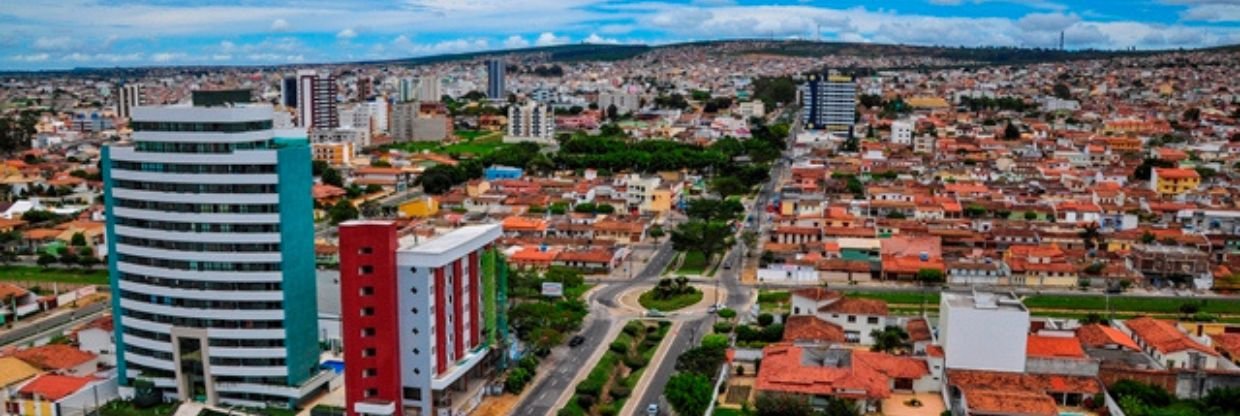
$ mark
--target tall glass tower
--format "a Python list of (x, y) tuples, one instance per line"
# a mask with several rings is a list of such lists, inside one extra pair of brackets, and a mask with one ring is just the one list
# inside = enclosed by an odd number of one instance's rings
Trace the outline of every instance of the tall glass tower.
[(319, 371), (314, 265), (310, 154), (304, 131), (282, 137), (272, 127), (273, 107), (248, 103), (248, 92), (195, 92), (193, 106), (135, 107), (132, 111), (133, 142), (105, 147), (102, 158), (117, 361), (122, 386), (133, 388), (138, 380), (149, 381), (165, 398), (255, 406), (295, 406), (325, 387), (329, 375)]

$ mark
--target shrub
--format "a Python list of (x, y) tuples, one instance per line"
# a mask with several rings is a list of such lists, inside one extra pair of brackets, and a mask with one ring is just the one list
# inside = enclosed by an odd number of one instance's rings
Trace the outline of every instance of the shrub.
[(530, 379), (531, 373), (520, 367), (518, 367), (510, 372), (505, 382), (505, 390), (511, 393), (520, 393), (523, 389)]
[(715, 333), (725, 334), (732, 332), (733, 325), (729, 323), (725, 322), (716, 322), (713, 327)]
[(773, 315), (767, 313), (763, 313), (758, 316), (757, 321), (760, 326), (765, 327), (773, 323), (774, 319)]
[(622, 341), (615, 341), (610, 344), (609, 348), (610, 350), (619, 354), (624, 354), (628, 352), (629, 346), (626, 342)]
[(586, 416), (585, 412), (579, 407), (570, 405), (561, 409), (557, 412), (557, 416)]
[(648, 341), (653, 341), (657, 342), (662, 340), (664, 336), (664, 335), (658, 332), (653, 332), (646, 335), (645, 340)]
[(623, 327), (623, 332), (631, 336), (636, 336), (642, 332), (643, 326), (640, 322), (636, 321), (631, 321)]
[(602, 406), (598, 409), (598, 414), (601, 416), (614, 416), (619, 413), (617, 409), (611, 404)]
[[(575, 391), (578, 396), (587, 396), (592, 397), (598, 395), (602, 388), (600, 384), (592, 382), (592, 380), (588, 378), (584, 380), (577, 386)], [(587, 405), (582, 407), (588, 407)]]
[(636, 370), (644, 367), (648, 364), (648, 360), (644, 357), (640, 355), (627, 355), (623, 360), (625, 366), (632, 370)]
[(533, 355), (528, 355), (521, 359), (518, 364), (520, 368), (521, 368), (532, 374), (536, 373), (536, 370), (539, 362), (537, 357)]
[(630, 389), (623, 386), (617, 385), (612, 388), (609, 393), (613, 400), (620, 400), (628, 397), (631, 393)]
[(729, 340), (727, 336), (720, 334), (710, 334), (704, 336), (701, 341), (701, 346), (709, 348), (725, 348), (729, 345)]
[(730, 308), (724, 308), (717, 312), (718, 316), (727, 319), (731, 319), (737, 316), (737, 312)]
[(576, 398), (576, 402), (581, 408), (586, 409), (591, 408), (596, 401), (595, 397), (591, 395), (581, 395), (579, 394)]

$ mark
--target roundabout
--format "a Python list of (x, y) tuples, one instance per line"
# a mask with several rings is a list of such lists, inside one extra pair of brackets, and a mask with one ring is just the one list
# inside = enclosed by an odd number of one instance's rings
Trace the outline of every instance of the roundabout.
[[(701, 294), (700, 299), (689, 305), (676, 309), (659, 311), (670, 315), (695, 314), (700, 312), (705, 313), (715, 301), (722, 302), (727, 298), (727, 291), (722, 288), (717, 288), (713, 285), (693, 283), (689, 285)], [(650, 309), (642, 305), (642, 295), (653, 290), (656, 286), (652, 284), (645, 284), (635, 286), (621, 293), (618, 297), (618, 307), (628, 312), (644, 316)]]

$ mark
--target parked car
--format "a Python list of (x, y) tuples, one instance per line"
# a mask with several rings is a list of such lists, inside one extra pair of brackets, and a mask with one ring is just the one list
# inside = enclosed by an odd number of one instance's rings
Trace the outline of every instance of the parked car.
[(570, 347), (574, 348), (584, 343), (585, 339), (584, 337), (580, 335), (576, 335), (571, 338), (568, 344)]
[(653, 416), (657, 416), (659, 413), (659, 408), (657, 404), (653, 403), (652, 403), (647, 406), (647, 415)]
[(648, 317), (666, 317), (666, 314), (656, 309), (649, 309), (646, 313), (647, 318)]

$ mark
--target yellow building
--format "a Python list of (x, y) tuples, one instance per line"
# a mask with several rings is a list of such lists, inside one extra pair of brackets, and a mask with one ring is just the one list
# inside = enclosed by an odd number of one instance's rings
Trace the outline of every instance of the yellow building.
[(10, 399), (10, 390), (15, 390), (15, 387), (28, 380), (40, 374), (40, 370), (17, 358), (13, 357), (0, 357), (0, 403), (7, 403)]
[(318, 143), (312, 144), (312, 156), (313, 160), (321, 160), (326, 162), (332, 166), (344, 166), (350, 164), (352, 161), (354, 150), (353, 144), (348, 142), (341, 143)]
[(1174, 168), (1153, 168), (1152, 170), (1150, 183), (1151, 189), (1160, 194), (1165, 196), (1172, 195), (1179, 195), (1196, 190), (1200, 184), (1201, 179), (1199, 174), (1194, 169)]
[(400, 205), (399, 209), (402, 217), (425, 218), (436, 215), (439, 211), (439, 203), (437, 199), (428, 196), (426, 197), (412, 200)]
[(672, 206), (673, 192), (668, 189), (656, 189), (651, 192), (651, 198), (648, 205), (648, 210), (657, 213), (663, 213), (669, 211)]

